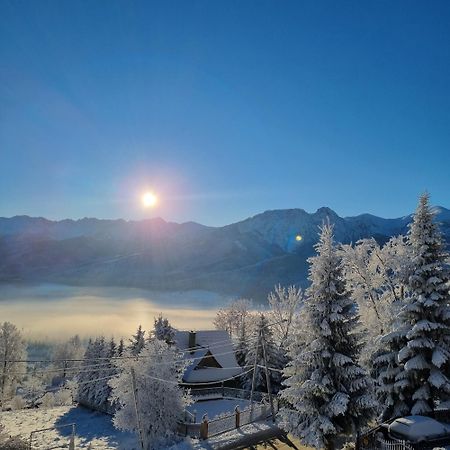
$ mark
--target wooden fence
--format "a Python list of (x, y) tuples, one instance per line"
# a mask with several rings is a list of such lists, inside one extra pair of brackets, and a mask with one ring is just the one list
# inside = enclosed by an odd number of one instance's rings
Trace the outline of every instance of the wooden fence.
[[(271, 416), (270, 406), (265, 402), (253, 404), (253, 408), (250, 406), (241, 411), (237, 405), (233, 413), (225, 415), (209, 420), (205, 414), (200, 423), (193, 423), (189, 422), (179, 423), (178, 428), (179, 433), (183, 435), (201, 439), (205, 439), (240, 427), (257, 421), (264, 420)], [(275, 412), (278, 413), (278, 403), (275, 401)]]

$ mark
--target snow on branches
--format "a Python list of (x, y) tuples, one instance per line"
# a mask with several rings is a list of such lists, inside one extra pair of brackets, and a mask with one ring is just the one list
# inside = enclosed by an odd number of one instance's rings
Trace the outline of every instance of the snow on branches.
[(372, 415), (375, 405), (371, 392), (371, 382), (365, 371), (358, 365), (361, 337), (356, 330), (359, 324), (355, 305), (347, 288), (343, 274), (342, 262), (333, 240), (333, 229), (331, 225), (324, 225), (321, 230), (320, 239), (316, 246), (317, 256), (310, 258), (310, 277), (311, 285), (306, 294), (304, 318), (310, 323), (306, 334), (298, 333), (296, 335), (301, 344), (292, 343), (289, 348), (290, 362), (284, 373), (287, 378), (285, 382), (286, 388), (280, 395), (290, 406), (282, 409), (283, 427), (288, 431), (299, 437), (305, 444), (316, 448), (331, 447), (338, 434), (350, 432), (365, 425)]
[[(112, 389), (111, 401), (117, 405), (113, 421), (115, 426), (122, 430), (138, 431), (137, 408), (141, 423), (141, 429), (147, 448), (156, 448), (162, 441), (173, 438), (176, 433), (177, 423), (183, 416), (185, 407), (191, 403), (191, 397), (178, 385), (181, 382), (186, 363), (181, 360), (179, 352), (161, 340), (148, 340), (136, 359), (119, 359), (114, 362), (119, 373), (109, 381), (109, 385)], [(135, 370), (136, 392), (133, 392), (133, 384), (131, 367)]]
[(423, 194), (420, 198), (419, 203), (408, 233), (408, 240), (412, 254), (412, 271), (408, 281), (409, 294), (405, 299), (405, 303), (398, 316), (400, 326), (398, 331), (403, 340), (403, 345), (398, 354), (398, 360), (402, 369), (396, 378), (398, 389), (406, 399), (410, 414), (420, 414), (432, 411), (438, 404), (450, 401), (450, 380), (448, 376), (450, 372), (450, 302), (449, 285), (450, 273), (446, 260), (448, 256), (444, 249), (444, 242), (438, 226), (434, 219), (434, 213), (429, 204), (429, 194)]

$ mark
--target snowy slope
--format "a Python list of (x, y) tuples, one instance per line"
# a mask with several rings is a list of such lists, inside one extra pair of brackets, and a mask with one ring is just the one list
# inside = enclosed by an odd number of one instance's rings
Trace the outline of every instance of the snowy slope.
[(119, 449), (137, 450), (139, 446), (134, 434), (116, 430), (112, 423), (111, 417), (103, 414), (90, 411), (80, 407), (63, 406), (45, 409), (34, 409), (0, 412), (0, 422), (5, 432), (12, 436), (19, 436), (28, 440), (32, 431), (49, 428), (55, 429), (35, 433), (33, 440), (33, 449), (46, 450), (52, 448), (67, 448), (69, 442), (72, 427), (63, 427), (65, 425), (74, 423), (76, 428), (75, 437), (76, 449), (114, 450)]

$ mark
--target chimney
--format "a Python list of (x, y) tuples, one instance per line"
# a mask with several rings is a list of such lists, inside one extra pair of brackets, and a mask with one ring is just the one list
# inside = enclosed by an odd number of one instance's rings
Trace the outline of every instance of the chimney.
[(190, 349), (196, 347), (196, 332), (191, 330), (189, 333), (189, 341), (188, 346)]

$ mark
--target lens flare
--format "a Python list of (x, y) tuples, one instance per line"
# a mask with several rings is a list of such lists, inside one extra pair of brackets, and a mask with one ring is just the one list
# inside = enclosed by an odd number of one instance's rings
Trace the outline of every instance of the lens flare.
[(296, 234), (295, 240), (298, 242), (302, 241), (303, 237), (299, 234), (297, 236)]

